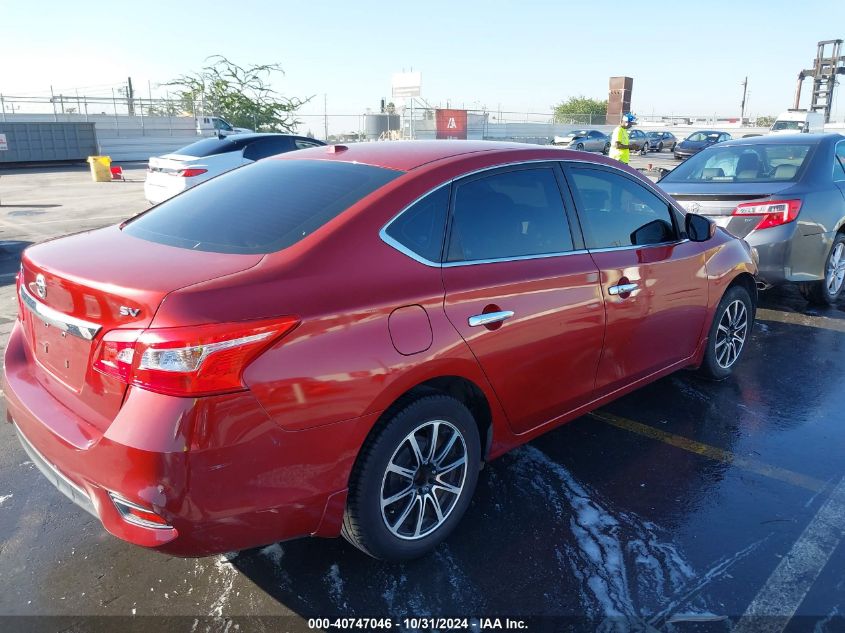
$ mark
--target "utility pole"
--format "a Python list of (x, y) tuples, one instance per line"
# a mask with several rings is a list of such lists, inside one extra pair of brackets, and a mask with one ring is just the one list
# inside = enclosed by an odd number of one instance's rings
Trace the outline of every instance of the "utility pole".
[(128, 77), (127, 82), (127, 97), (128, 115), (133, 117), (134, 113), (134, 94), (131, 77)]
[(741, 105), (741, 109), (740, 126), (743, 123), (745, 116), (746, 97), (747, 93), (748, 78), (747, 75), (741, 85), (743, 86), (743, 95)]
[(327, 106), (327, 95), (328, 94), (324, 93), (324, 137), (327, 143), (328, 141), (328, 127)]

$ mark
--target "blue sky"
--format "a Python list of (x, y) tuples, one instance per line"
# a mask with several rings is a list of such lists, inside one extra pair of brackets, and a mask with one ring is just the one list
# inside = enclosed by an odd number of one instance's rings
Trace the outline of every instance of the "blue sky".
[[(287, 72), (274, 86), (291, 96), (319, 95), (304, 112), (322, 112), (325, 93), (330, 113), (358, 114), (389, 94), (391, 73), (412, 68), (422, 72), (423, 96), (434, 105), (450, 100), (453, 106), (541, 112), (572, 94), (606, 98), (609, 75), (634, 76), (633, 108), (636, 113), (738, 114), (743, 76), (749, 75), (749, 111), (753, 114), (773, 114), (791, 105), (798, 70), (811, 65), (818, 39), (845, 38), (845, 2), (837, 0), (662, 2), (549, 2), (543, 1), (427, 2), (214, 2), (148, 1), (137, 3), (0, 0), (0, 93), (47, 93), (51, 84), (60, 90), (114, 85), (131, 75), (136, 86), (143, 89), (200, 67), (206, 57), (219, 52), (240, 63), (280, 62)], [(834, 111), (845, 116), (845, 80)]]

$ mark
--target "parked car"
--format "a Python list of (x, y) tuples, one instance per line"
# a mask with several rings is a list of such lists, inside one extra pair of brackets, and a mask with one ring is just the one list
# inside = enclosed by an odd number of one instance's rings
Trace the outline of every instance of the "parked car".
[(755, 315), (755, 265), (747, 245), (701, 216), (686, 213), (638, 172), (604, 157), (553, 148), (490, 142), (427, 141), (359, 144), (291, 152), (229, 172), (115, 226), (37, 244), (24, 251), (17, 289), (21, 307), (6, 350), (2, 386), (9, 418), (31, 460), (55, 486), (100, 520), (107, 531), (129, 542), (178, 555), (200, 555), (246, 548), (307, 535), (345, 538), (371, 556), (398, 561), (428, 553), (453, 530), (470, 503), (483, 462), (656, 379), (688, 366), (717, 379), (729, 376), (744, 351)]
[(661, 152), (666, 146), (672, 152), (677, 142), (677, 138), (670, 132), (663, 132), (653, 131), (647, 133), (649, 147), (650, 151)]
[(651, 148), (650, 140), (647, 134), (641, 130), (633, 129), (629, 131), (629, 147), (631, 151), (636, 151), (643, 155), (649, 152)]
[(552, 144), (582, 151), (600, 152), (606, 154), (608, 153), (610, 146), (610, 138), (605, 134), (597, 130), (576, 130), (562, 136), (555, 136)]
[(727, 141), (731, 139), (731, 135), (724, 132), (709, 130), (695, 132), (679, 143), (677, 143), (673, 150), (674, 158), (682, 160), (690, 157), (705, 148), (715, 144)]
[(190, 144), (170, 154), (150, 158), (144, 186), (145, 198), (152, 204), (157, 204), (179, 193), (225, 172), (266, 157), (299, 149), (326, 145), (321, 141), (311, 138), (275, 133), (257, 133), (205, 138)]
[(758, 252), (760, 281), (768, 286), (793, 281), (810, 302), (831, 304), (841, 295), (845, 276), (845, 137), (839, 134), (803, 135), (799, 136), (773, 135), (735, 140), (709, 148), (678, 166), (660, 181), (659, 185), (690, 211), (704, 215), (733, 234), (746, 240)]

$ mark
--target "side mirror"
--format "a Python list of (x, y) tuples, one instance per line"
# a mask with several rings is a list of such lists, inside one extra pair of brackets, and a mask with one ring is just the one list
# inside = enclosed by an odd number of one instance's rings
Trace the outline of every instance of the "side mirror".
[(703, 216), (691, 213), (687, 213), (685, 217), (685, 231), (690, 241), (697, 242), (704, 242), (708, 240), (714, 235), (716, 225), (711, 221)]

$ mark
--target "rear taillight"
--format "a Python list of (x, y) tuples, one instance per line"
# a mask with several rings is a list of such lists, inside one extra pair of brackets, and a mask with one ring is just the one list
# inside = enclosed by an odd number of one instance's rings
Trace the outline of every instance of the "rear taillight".
[(94, 367), (98, 371), (132, 385), (154, 392), (177, 396), (196, 396), (226, 393), (244, 389), (242, 375), (245, 368), (259, 353), (295, 327), (298, 321), (290, 316), (270, 320), (142, 330), (113, 330), (105, 334), (99, 347)]
[(761, 220), (754, 229), (763, 229), (782, 225), (794, 221), (798, 216), (801, 206), (801, 199), (794, 199), (792, 200), (778, 200), (755, 203), (746, 203), (738, 205), (734, 210), (732, 215), (737, 216), (761, 216)]
[(186, 177), (192, 177), (207, 173), (208, 169), (196, 168), (186, 168), (177, 172), (177, 176)]

